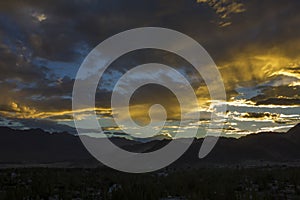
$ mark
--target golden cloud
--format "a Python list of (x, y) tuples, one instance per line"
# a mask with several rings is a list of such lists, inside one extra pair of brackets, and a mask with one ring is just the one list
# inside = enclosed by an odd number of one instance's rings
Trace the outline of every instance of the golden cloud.
[[(89, 108), (77, 110), (51, 111), (52, 112), (43, 111), (39, 111), (36, 109), (29, 106), (22, 105), (15, 102), (11, 102), (10, 105), (10, 111), (0, 111), (0, 114), (6, 117), (24, 119), (52, 119), (59, 118), (59, 121), (70, 120), (72, 120), (73, 113), (81, 113), (76, 117), (80, 117), (84, 118), (87, 112), (95, 111), (98, 115), (111, 115), (112, 112), (110, 108)], [(68, 116), (70, 117), (64, 119), (63, 116)]]
[(248, 50), (243, 53), (236, 54), (226, 61), (220, 63), (220, 70), (227, 90), (234, 89), (237, 85), (244, 86), (251, 86), (259, 84), (269, 80), (270, 78), (274, 78), (279, 75), (293, 77), (299, 79), (300, 79), (300, 74), (298, 70), (300, 63), (300, 58), (293, 58), (289, 57), (282, 53), (276, 50), (272, 50), (264, 53), (260, 52), (262, 50), (256, 50)]

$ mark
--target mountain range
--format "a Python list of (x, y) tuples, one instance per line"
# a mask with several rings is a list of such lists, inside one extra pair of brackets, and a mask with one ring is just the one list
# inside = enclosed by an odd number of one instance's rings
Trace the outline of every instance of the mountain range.
[[(189, 149), (185, 152), (183, 156), (173, 163), (170, 167), (190, 168), (197, 167), (214, 166), (218, 167), (223, 166), (247, 166), (245, 167), (268, 165), (300, 165), (300, 123), (285, 133), (279, 133), (267, 132), (247, 135), (238, 139), (221, 137), (212, 151), (204, 159), (199, 159), (198, 155), (203, 139), (195, 139)], [(50, 133), (46, 132), (41, 129), (16, 130), (6, 127), (0, 127), (0, 167), (4, 168), (9, 167), (43, 166), (50, 167), (97, 167), (103, 165), (90, 155), (81, 142), (80, 138), (66, 132), (56, 133)], [(150, 152), (158, 149), (169, 143), (170, 139), (159, 138), (159, 139), (146, 142), (142, 142), (118, 137), (114, 137), (109, 139), (118, 146), (126, 150), (134, 152)], [(184, 139), (176, 139), (176, 142), (184, 142)], [(101, 140), (101, 138), (89, 138), (93, 140)]]

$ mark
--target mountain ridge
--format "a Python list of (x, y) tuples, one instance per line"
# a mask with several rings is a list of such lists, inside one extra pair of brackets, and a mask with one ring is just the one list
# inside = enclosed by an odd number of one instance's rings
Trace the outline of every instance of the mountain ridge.
[[(214, 166), (230, 166), (243, 165), (241, 166), (272, 164), (273, 163), (285, 165), (300, 165), (300, 123), (285, 133), (263, 132), (242, 137), (238, 139), (220, 137), (215, 147), (205, 159), (199, 159), (198, 155), (203, 139), (195, 139), (189, 149), (185, 152), (185, 154), (170, 166), (177, 167), (191, 167)], [(79, 137), (64, 132), (60, 133), (52, 133), (46, 132), (41, 129), (20, 130), (16, 130), (6, 127), (0, 127), (0, 167), (15, 165), (18, 166), (42, 165), (51, 166), (59, 163), (66, 167), (95, 167), (103, 165), (90, 155), (81, 142)], [(129, 151), (142, 153), (154, 151), (166, 145), (171, 140), (155, 140), (144, 143), (123, 138), (109, 138), (113, 143), (122, 148)], [(176, 139), (175, 142), (184, 142), (184, 139)]]

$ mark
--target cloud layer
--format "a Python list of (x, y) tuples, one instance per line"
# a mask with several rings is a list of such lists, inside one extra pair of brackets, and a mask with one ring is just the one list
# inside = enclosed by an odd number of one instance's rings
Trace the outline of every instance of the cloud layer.
[[(283, 2), (269, 0), (265, 1), (209, 0), (181, 0), (174, 3), (165, 0), (143, 1), (134, 0), (126, 3), (120, 0), (106, 1), (87, 0), (83, 1), (71, 1), (63, 0), (55, 3), (51, 1), (13, 0), (0, 3), (0, 89), (1, 93), (0, 104), (0, 112), (2, 116), (17, 118), (29, 118), (48, 119), (56, 121), (71, 120), (71, 96), (75, 75), (81, 63), (90, 50), (108, 37), (125, 30), (138, 27), (149, 26), (156, 26), (170, 28), (184, 33), (192, 37), (205, 47), (218, 66), (223, 78), (229, 102), (243, 99), (250, 100), (255, 103), (262, 102), (275, 103), (275, 99), (282, 104), (289, 105), (299, 101), (300, 87), (300, 39), (300, 14), (297, 9), (300, 5), (299, 0), (291, 0)], [(209, 95), (205, 85), (201, 78), (185, 60), (167, 52), (147, 50), (147, 51), (133, 52), (123, 56), (114, 62), (101, 81), (96, 96), (96, 106), (100, 112), (109, 109), (111, 91), (118, 78), (129, 69), (140, 64), (151, 62), (162, 63), (173, 67), (181, 72), (191, 83), (197, 94), (201, 105), (208, 105)], [(179, 113), (178, 103), (173, 95), (164, 88), (151, 85), (144, 88), (144, 92), (137, 92), (132, 100), (132, 113), (138, 119), (148, 119), (146, 111), (150, 105), (156, 102), (162, 102), (167, 109), (170, 119), (178, 119)]]

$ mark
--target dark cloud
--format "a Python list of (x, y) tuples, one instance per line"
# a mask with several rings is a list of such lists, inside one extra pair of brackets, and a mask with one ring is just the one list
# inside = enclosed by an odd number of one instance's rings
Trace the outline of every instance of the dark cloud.
[(218, 23), (221, 27), (225, 27), (231, 25), (231, 23), (230, 18), (232, 14), (241, 13), (246, 11), (244, 4), (243, 5), (242, 1), (234, 0), (197, 0), (198, 3), (203, 3), (207, 4), (214, 9), (214, 10), (218, 16), (219, 16), (220, 20)]
[(300, 105), (300, 99), (296, 99), (282, 98), (268, 98), (268, 99), (260, 101), (259, 101), (255, 104), (260, 105), (293, 105), (297, 106), (295, 105)]
[[(147, 26), (158, 26), (174, 29), (182, 32), (192, 37), (205, 47), (220, 68), (229, 98), (238, 96), (237, 87), (255, 87), (259, 84), (262, 94), (256, 95), (255, 101), (281, 96), (295, 99), (299, 98), (299, 87), (285, 83), (281, 85), (261, 85), (266, 82), (271, 81), (276, 77), (286, 76), (293, 76), (295, 84), (299, 78), (300, 29), (300, 14), (297, 9), (300, 5), (299, 0), (277, 1), (263, 1), (197, 0), (181, 0), (175, 2), (154, 0), (148, 1), (123, 1), (119, 0), (105, 1), (88, 0), (82, 1), (77, 0), (71, 1), (66, 0), (58, 1), (13, 0), (0, 2), (0, 87), (2, 95), (0, 102), (2, 111), (11, 112), (31, 111), (42, 112), (56, 112), (71, 109), (71, 96), (74, 79), (74, 75), (83, 59), (91, 49), (110, 36), (128, 29)], [(119, 77), (129, 69), (137, 65), (150, 62), (164, 63), (180, 70), (188, 79), (198, 93), (206, 97), (205, 86), (201, 78), (186, 61), (167, 52), (147, 52), (141, 53), (130, 53), (115, 61), (105, 75), (96, 96), (96, 105), (100, 107), (110, 107), (111, 89)], [(147, 85), (145, 93), (137, 92), (135, 102), (138, 106), (160, 101), (165, 103), (170, 111), (177, 103), (171, 93), (162, 88)], [(18, 104), (17, 108), (12, 107), (13, 103)]]
[(275, 119), (279, 117), (279, 114), (275, 113), (263, 112), (265, 113), (254, 113), (248, 112), (250, 113), (247, 113), (241, 116), (244, 118), (254, 118), (269, 119)]

